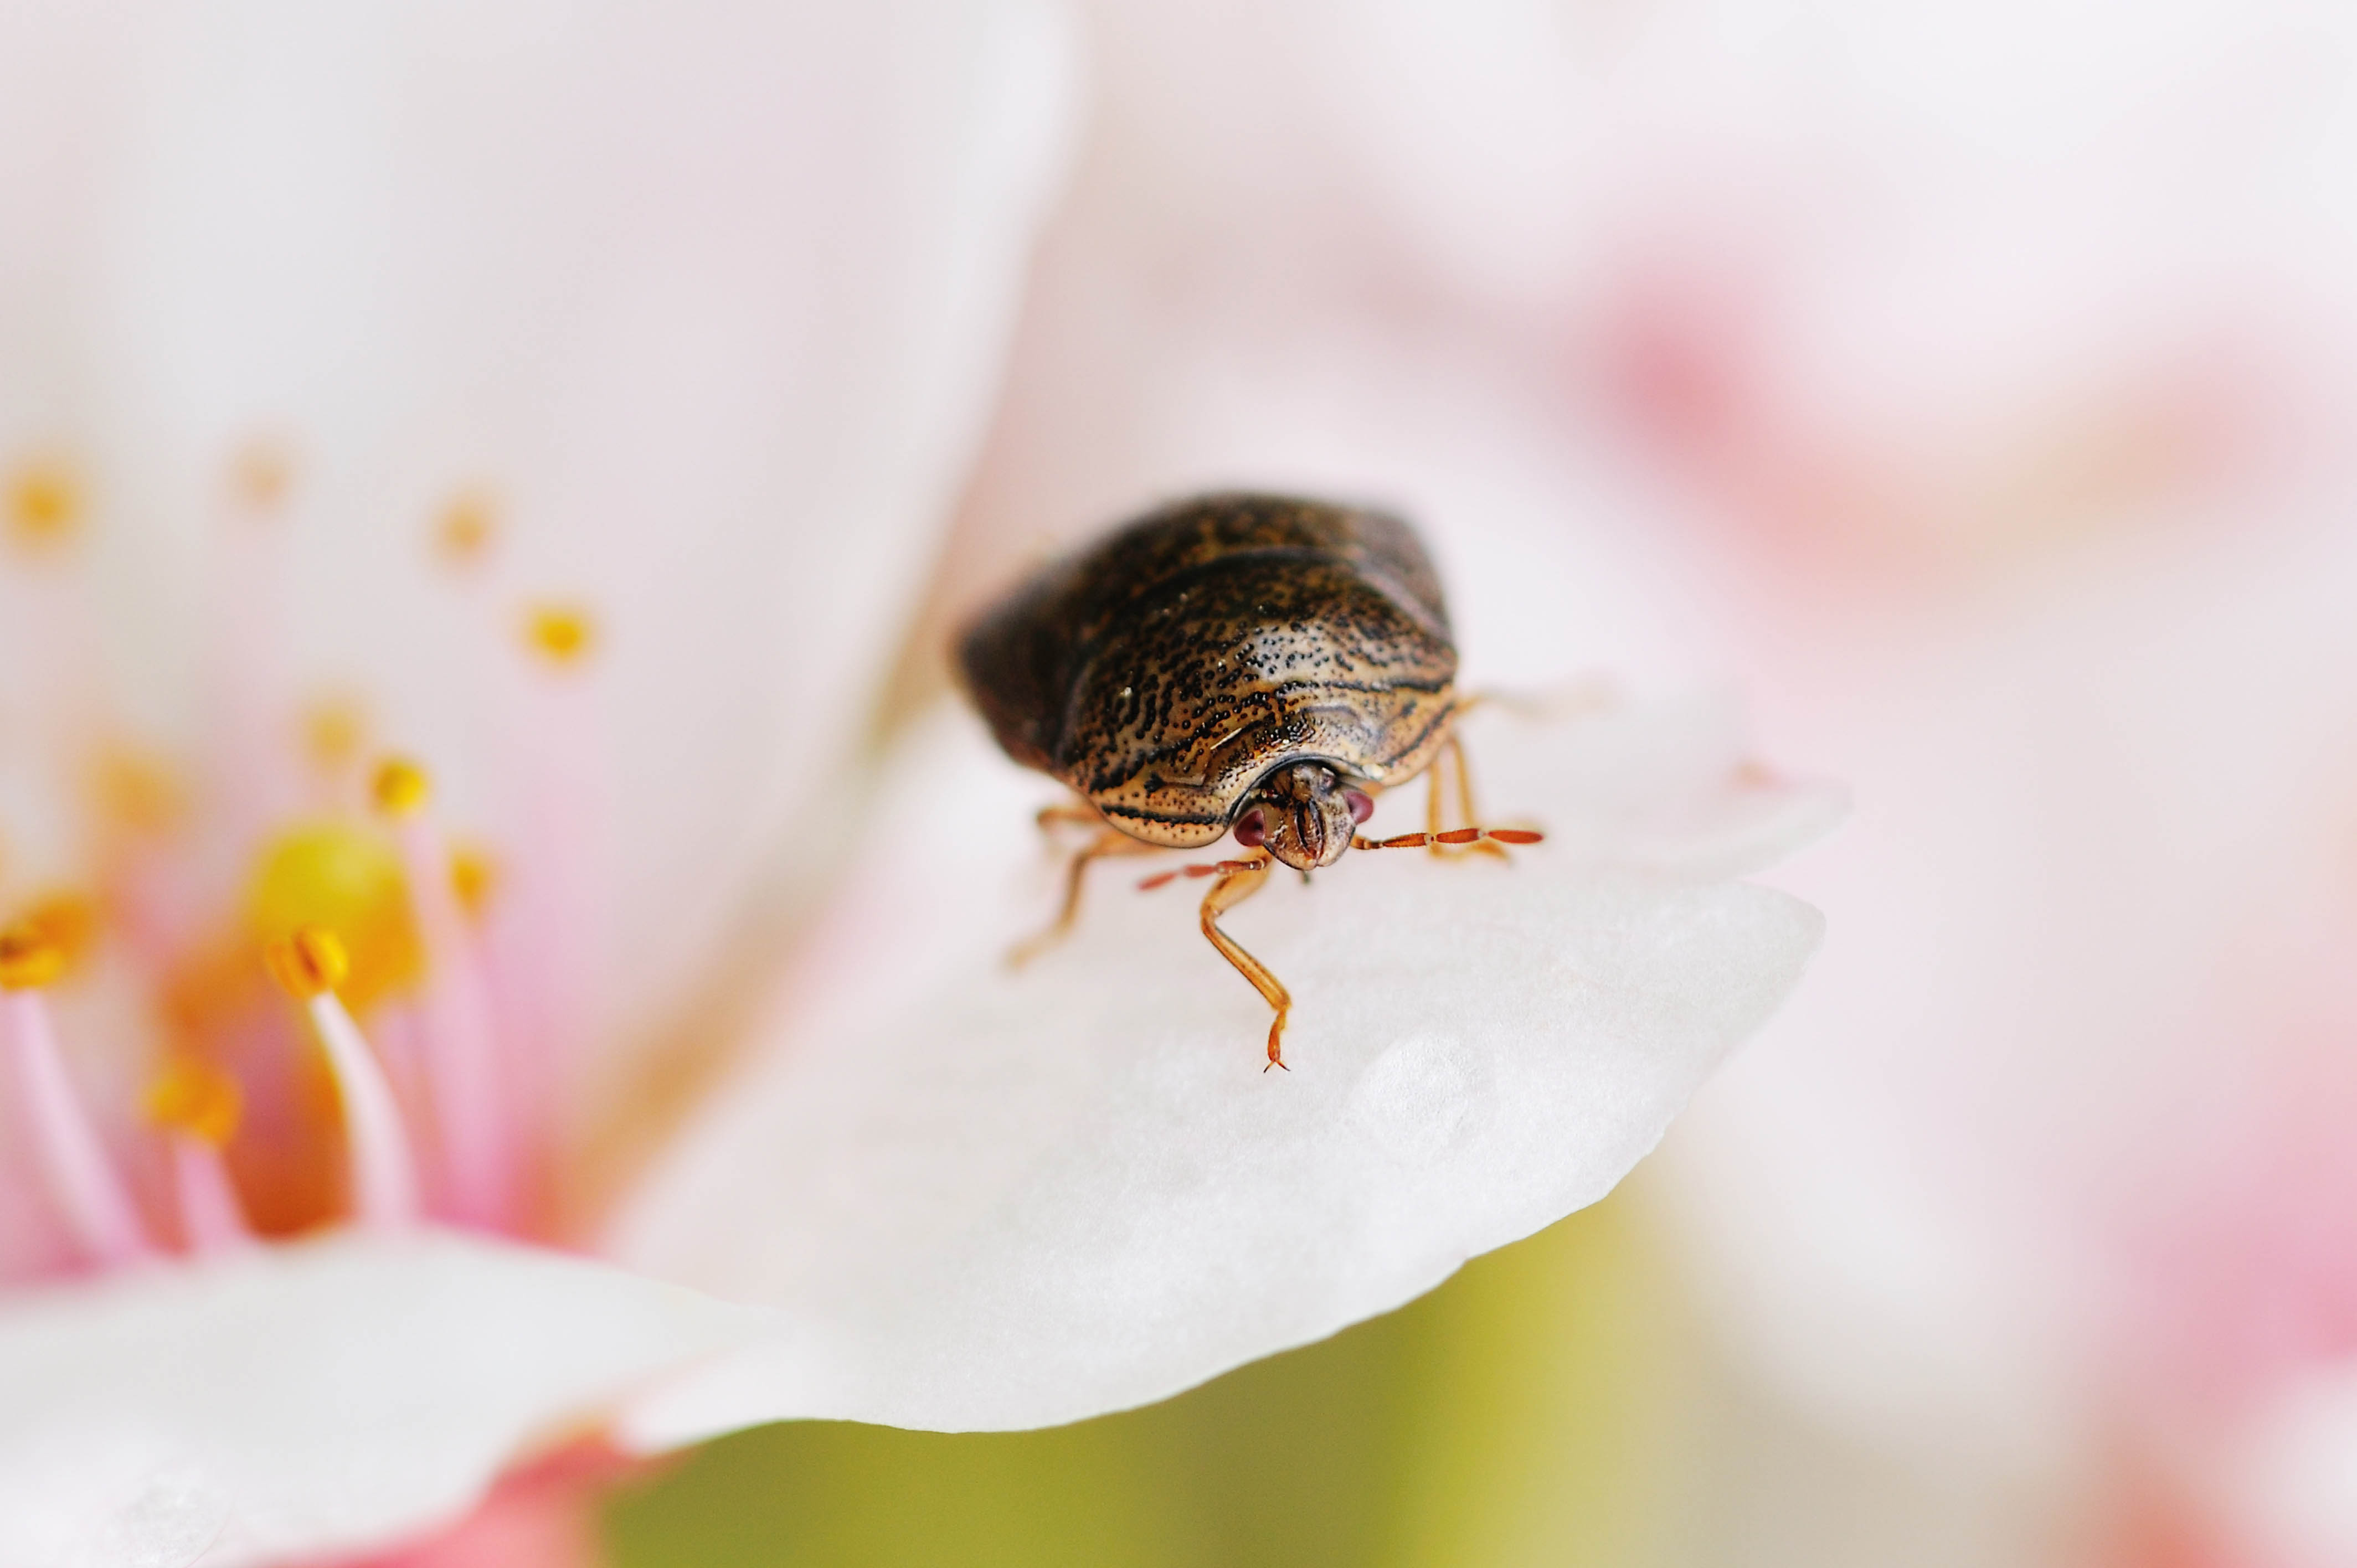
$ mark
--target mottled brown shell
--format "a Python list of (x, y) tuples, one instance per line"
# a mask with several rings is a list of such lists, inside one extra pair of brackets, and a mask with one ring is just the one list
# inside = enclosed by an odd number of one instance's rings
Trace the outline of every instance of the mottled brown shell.
[(1274, 495), (1226, 494), (1191, 499), (1146, 515), (1085, 552), (1051, 565), (985, 613), (966, 632), (959, 651), (964, 683), (1004, 748), (1017, 760), (1070, 783), (1121, 830), (1147, 843), (1191, 848), (1222, 837), (1255, 784), (1277, 768), (1300, 760), (1325, 760), (1351, 782), (1381, 789), (1419, 774), (1448, 735), (1457, 660), (1437, 576), (1420, 542), (1404, 521), (1383, 513)]

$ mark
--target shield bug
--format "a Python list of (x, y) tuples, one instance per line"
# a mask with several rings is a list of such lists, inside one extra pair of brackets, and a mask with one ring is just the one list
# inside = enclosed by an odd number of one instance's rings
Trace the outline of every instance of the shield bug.
[[(1449, 753), (1461, 812), (1472, 816), (1469, 783), (1452, 725), (1468, 704), (1456, 693), (1457, 657), (1437, 578), (1422, 543), (1405, 521), (1383, 512), (1297, 498), (1238, 493), (1192, 499), (1142, 516), (1087, 550), (1049, 565), (985, 612), (963, 635), (958, 657), (965, 686), (1002, 747), (1016, 760), (1071, 785), (1080, 801), (1041, 812), (1041, 825), (1075, 821), (1094, 830), (1069, 864), (1063, 905), (1055, 925), (1016, 953), (1017, 961), (1071, 928), (1089, 864), (1106, 855), (1208, 845), (1231, 833), (1246, 854), (1146, 879), (1151, 887), (1186, 875), (1213, 879), (1200, 910), (1202, 933), (1275, 1010), (1267, 1042), (1268, 1066), (1283, 1066), (1280, 1045), (1291, 998), (1275, 976), (1218, 927), (1218, 916), (1260, 889), (1276, 862), (1309, 873), (1356, 849), (1454, 846), (1501, 854), (1497, 844), (1537, 842), (1538, 832), (1466, 826), (1444, 831), (1440, 757)], [(1427, 831), (1376, 841), (1357, 835), (1377, 793), (1428, 772)]]

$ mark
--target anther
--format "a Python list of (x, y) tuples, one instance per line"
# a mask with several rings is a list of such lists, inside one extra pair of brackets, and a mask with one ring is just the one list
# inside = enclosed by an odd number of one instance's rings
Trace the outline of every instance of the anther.
[(0, 989), (14, 992), (31, 991), (53, 983), (65, 970), (66, 950), (55, 935), (35, 919), (26, 918), (0, 930)]
[(48, 550), (66, 542), (77, 530), (81, 511), (80, 489), (71, 471), (61, 462), (47, 458), (30, 463), (15, 475), (8, 490), (7, 532), (14, 542), (28, 551)]
[(595, 621), (587, 610), (576, 606), (545, 603), (528, 610), (524, 629), (528, 645), (554, 667), (567, 667), (581, 661), (593, 649), (596, 634)]
[(285, 447), (265, 437), (253, 440), (238, 452), (231, 464), (231, 485), (237, 498), (257, 511), (272, 510), (283, 500), (291, 485), (294, 464)]
[(264, 955), (274, 980), (292, 996), (307, 1003), (332, 992), (350, 975), (350, 959), (344, 945), (332, 932), (320, 928), (304, 928), (288, 938), (267, 945)]
[(324, 928), (307, 927), (266, 946), (264, 956), (272, 975), (289, 994), (304, 1004), (325, 1054), (343, 1106), (350, 1160), (350, 1177), (356, 1217), (364, 1223), (383, 1226), (405, 1225), (416, 1217), (418, 1187), (413, 1156), (389, 1083), (361, 1030), (336, 994), (335, 988), (349, 972), (349, 961), (341, 940)]
[(469, 489), (454, 498), (445, 508), (436, 526), (434, 537), (435, 550), (444, 562), (456, 567), (474, 564), (487, 553), (495, 534), (496, 508), (489, 493)]
[(226, 1072), (191, 1057), (175, 1057), (149, 1086), (144, 1107), (148, 1121), (167, 1132), (192, 1137), (217, 1150), (232, 1139), (242, 1119), (242, 1099), (237, 1081)]
[(430, 796), (430, 780), (422, 768), (405, 758), (388, 758), (379, 766), (372, 782), (372, 798), (378, 809), (396, 820), (409, 818), (424, 809)]
[(242, 1095), (235, 1079), (215, 1067), (186, 1056), (174, 1058), (149, 1087), (145, 1107), (148, 1120), (165, 1133), (170, 1149), (183, 1237), (192, 1250), (201, 1252), (223, 1251), (251, 1243), (254, 1235), (221, 1155), (221, 1149), (235, 1133), (242, 1113)]
[(416, 981), (424, 965), (422, 947), (408, 908), (403, 861), (395, 846), (372, 824), (345, 821), (324, 821), (288, 827), (264, 845), (246, 890), (246, 915), (253, 929), (264, 939), (310, 928), (334, 931), (347, 971), (334, 984), (349, 1006), (364, 1010), (380, 998), (405, 990)]
[(98, 940), (101, 921), (98, 908), (89, 897), (61, 890), (46, 895), (34, 903), (23, 917), (23, 924), (45, 936), (58, 950), (61, 972), (71, 972), (85, 960)]
[(449, 856), (448, 874), (450, 885), (460, 907), (468, 917), (479, 919), (487, 908), (498, 882), (498, 865), (490, 854), (482, 850), (463, 845), (453, 848)]
[(368, 740), (369, 722), (365, 705), (354, 696), (342, 693), (330, 693), (315, 697), (304, 709), (301, 719), (304, 744), (313, 765), (322, 773), (339, 776), (361, 752)]

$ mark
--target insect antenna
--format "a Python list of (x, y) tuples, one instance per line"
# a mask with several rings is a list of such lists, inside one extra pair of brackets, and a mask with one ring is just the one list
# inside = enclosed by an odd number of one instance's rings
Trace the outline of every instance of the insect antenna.
[(1172, 869), (1142, 879), (1137, 886), (1140, 890), (1154, 890), (1182, 877), (1200, 878), (1265, 869), (1272, 864), (1269, 856), (1262, 855), (1243, 859), (1227, 860), (1207, 865), (1196, 865)]
[(1469, 827), (1437, 832), (1414, 832), (1379, 840), (1360, 836), (1353, 839), (1353, 849), (1374, 850), (1430, 847), (1439, 845), (1463, 845), (1486, 841), (1505, 844), (1530, 844), (1543, 842), (1544, 834), (1537, 831), (1511, 829), (1488, 829)]

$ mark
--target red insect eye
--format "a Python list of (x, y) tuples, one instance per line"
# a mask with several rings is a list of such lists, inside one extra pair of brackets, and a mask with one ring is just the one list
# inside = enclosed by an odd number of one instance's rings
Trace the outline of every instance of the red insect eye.
[(1373, 803), (1368, 795), (1357, 789), (1346, 789), (1344, 793), (1346, 803), (1354, 822), (1364, 823), (1373, 811)]
[(1233, 837), (1240, 845), (1248, 848), (1258, 848), (1265, 843), (1265, 824), (1261, 811), (1255, 808), (1241, 815), (1233, 827)]

